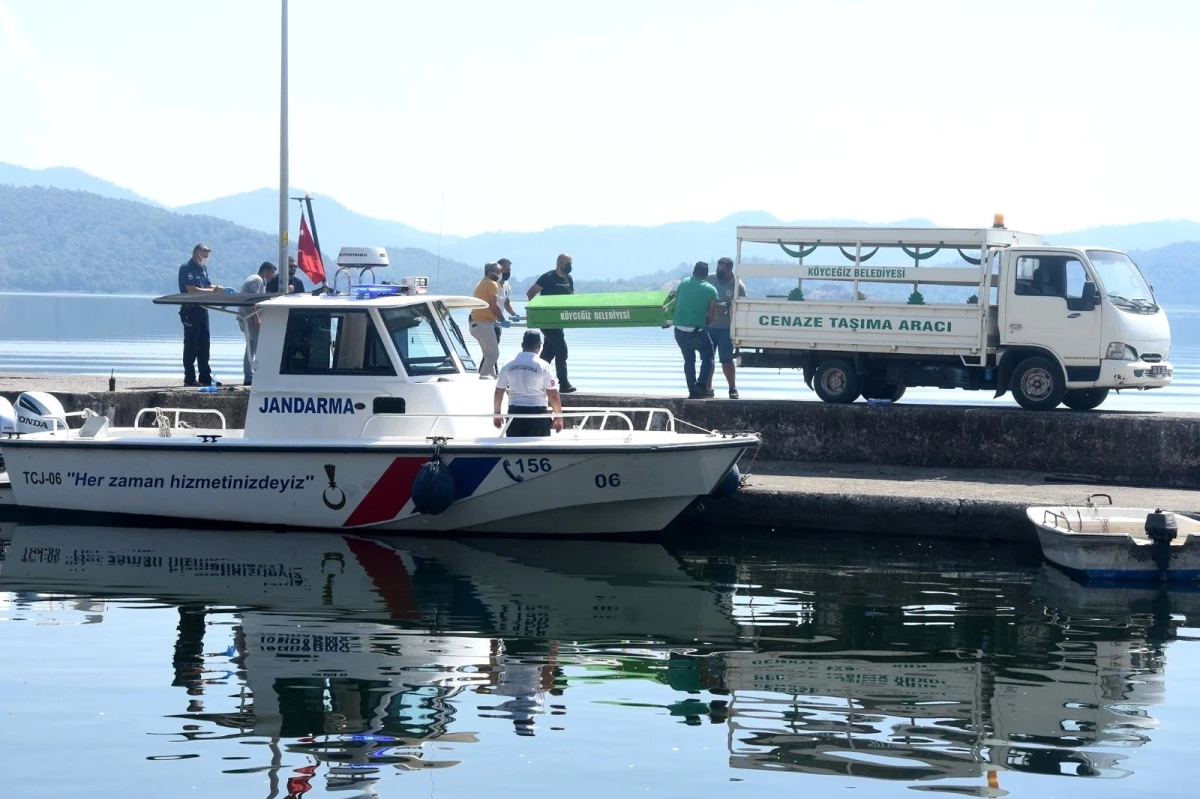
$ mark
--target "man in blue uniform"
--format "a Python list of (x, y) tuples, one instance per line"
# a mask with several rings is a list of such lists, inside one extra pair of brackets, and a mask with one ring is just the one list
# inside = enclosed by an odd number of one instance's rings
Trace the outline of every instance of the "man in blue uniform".
[[(183, 360), (186, 386), (207, 385), (222, 385), (213, 380), (209, 363), (210, 349), (210, 336), (208, 312), (206, 308), (196, 305), (183, 305), (179, 312), (184, 329)], [(206, 268), (211, 249), (207, 244), (197, 244), (189, 261), (180, 266), (178, 274), (179, 293), (223, 293), (225, 288), (211, 284)], [(199, 372), (199, 382), (197, 382), (197, 365)]]

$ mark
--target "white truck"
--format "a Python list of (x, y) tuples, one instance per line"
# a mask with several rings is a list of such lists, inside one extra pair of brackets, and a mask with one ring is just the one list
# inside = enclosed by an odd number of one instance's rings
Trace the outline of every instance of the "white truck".
[[(731, 333), (742, 367), (802, 368), (805, 381), (826, 403), (850, 403), (859, 398), (897, 401), (909, 385), (994, 391), (997, 398), (1010, 390), (1025, 409), (1048, 410), (1062, 404), (1076, 410), (1098, 408), (1111, 390), (1161, 388), (1172, 381), (1169, 321), (1140, 270), (1126, 254), (1109, 248), (1049, 246), (1037, 235), (1007, 230), (1000, 215), (990, 229), (847, 227), (737, 227), (737, 272), (739, 278), (796, 278), (790, 296), (738, 298), (733, 303)], [(953, 301), (925, 302), (921, 286), (954, 286), (973, 295)], [(839, 281), (850, 285), (842, 297), (818, 298), (813, 281)], [(933, 256), (958, 253), (958, 266), (921, 265)], [(914, 266), (892, 266), (867, 263), (878, 253), (891, 251), (890, 261)], [(770, 249), (790, 260), (762, 262), (761, 253)]]

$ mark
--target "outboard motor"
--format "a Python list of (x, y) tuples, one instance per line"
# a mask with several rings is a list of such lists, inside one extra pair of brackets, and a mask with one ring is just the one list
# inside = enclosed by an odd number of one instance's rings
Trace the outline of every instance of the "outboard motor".
[(1176, 518), (1173, 513), (1157, 509), (1146, 516), (1145, 531), (1153, 543), (1155, 563), (1159, 571), (1159, 581), (1166, 581), (1170, 561), (1170, 542), (1178, 536), (1178, 526)]
[(17, 420), (17, 432), (22, 434), (46, 432), (67, 428), (65, 411), (60, 401), (48, 392), (33, 391), (20, 394), (15, 405)]

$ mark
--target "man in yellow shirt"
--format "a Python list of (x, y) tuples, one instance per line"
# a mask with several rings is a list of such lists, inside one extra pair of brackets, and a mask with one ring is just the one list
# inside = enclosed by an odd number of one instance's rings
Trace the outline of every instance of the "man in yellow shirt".
[(473, 310), (470, 315), (469, 333), (479, 342), (483, 356), (479, 371), (481, 378), (494, 378), (498, 372), (499, 346), (495, 326), (498, 322), (503, 327), (508, 327), (512, 324), (505, 318), (499, 301), (501, 268), (497, 263), (489, 262), (484, 266), (485, 276), (473, 290), (473, 296), (486, 302), (488, 307)]

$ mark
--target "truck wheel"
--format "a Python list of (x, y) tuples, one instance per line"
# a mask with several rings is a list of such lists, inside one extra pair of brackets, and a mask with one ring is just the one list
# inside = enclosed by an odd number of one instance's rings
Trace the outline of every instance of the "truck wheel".
[(1087, 389), (1067, 390), (1063, 402), (1069, 409), (1085, 411), (1095, 409), (1103, 403), (1110, 390), (1106, 388), (1097, 388), (1093, 389)]
[(1044, 357), (1032, 357), (1021, 362), (1013, 372), (1010, 387), (1018, 404), (1027, 410), (1052, 410), (1062, 402), (1066, 393), (1064, 376), (1056, 363)]
[(862, 392), (862, 396), (867, 399), (885, 399), (895, 403), (904, 396), (905, 390), (905, 386), (884, 382), (877, 379), (866, 382)]
[(823, 362), (817, 367), (814, 377), (813, 388), (824, 402), (841, 404), (852, 403), (859, 395), (859, 381), (853, 367), (848, 361), (841, 359), (831, 359)]

